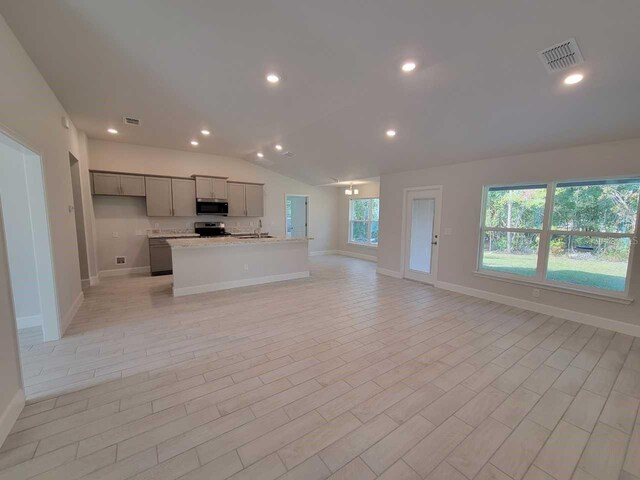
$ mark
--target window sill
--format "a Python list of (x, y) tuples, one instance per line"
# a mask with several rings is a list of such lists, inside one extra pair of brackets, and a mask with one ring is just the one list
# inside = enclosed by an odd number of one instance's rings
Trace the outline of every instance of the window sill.
[(348, 241), (348, 245), (358, 246), (360, 247), (377, 248), (378, 245), (376, 244), (372, 244), (360, 243)]
[(530, 280), (523, 278), (515, 278), (511, 276), (475, 270), (474, 275), (499, 281), (538, 288), (551, 291), (569, 294), (626, 305), (633, 303), (634, 299), (623, 294), (596, 292), (558, 285), (534, 280)]

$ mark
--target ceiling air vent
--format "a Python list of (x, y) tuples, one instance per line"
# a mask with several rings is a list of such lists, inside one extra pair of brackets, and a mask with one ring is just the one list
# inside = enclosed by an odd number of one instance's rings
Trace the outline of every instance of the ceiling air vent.
[(549, 73), (555, 73), (578, 65), (584, 62), (582, 55), (574, 38), (572, 38), (564, 42), (555, 45), (547, 49), (537, 52), (540, 58)]
[(140, 120), (132, 117), (123, 117), (123, 120), (126, 125), (137, 126), (141, 125), (140, 124)]

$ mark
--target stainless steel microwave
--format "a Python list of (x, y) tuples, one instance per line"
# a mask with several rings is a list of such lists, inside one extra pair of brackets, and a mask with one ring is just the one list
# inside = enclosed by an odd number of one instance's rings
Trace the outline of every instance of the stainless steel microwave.
[(228, 202), (206, 199), (196, 199), (196, 211), (197, 215), (228, 216)]

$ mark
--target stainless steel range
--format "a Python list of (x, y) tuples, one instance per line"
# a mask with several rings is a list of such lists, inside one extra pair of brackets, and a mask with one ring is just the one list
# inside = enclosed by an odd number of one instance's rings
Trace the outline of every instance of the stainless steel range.
[(213, 237), (226, 236), (231, 235), (226, 232), (224, 222), (195, 222), (194, 225), (194, 231), (202, 237)]

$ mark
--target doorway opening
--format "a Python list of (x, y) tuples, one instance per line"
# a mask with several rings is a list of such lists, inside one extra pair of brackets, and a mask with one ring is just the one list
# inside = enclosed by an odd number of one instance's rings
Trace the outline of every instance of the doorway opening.
[(425, 283), (435, 284), (437, 276), (437, 264), (439, 236), (441, 201), (441, 187), (422, 187), (418, 188), (405, 189), (404, 197), (403, 236), (403, 277)]
[(19, 341), (22, 350), (45, 341), (60, 339), (59, 316), (56, 296), (48, 216), (41, 159), (39, 155), (0, 131), (0, 202), (4, 221), (3, 234), (5, 238), (10, 281)]
[(309, 199), (308, 195), (298, 195), (286, 194), (285, 199), (285, 212), (286, 238), (297, 238), (308, 237), (308, 221)]

